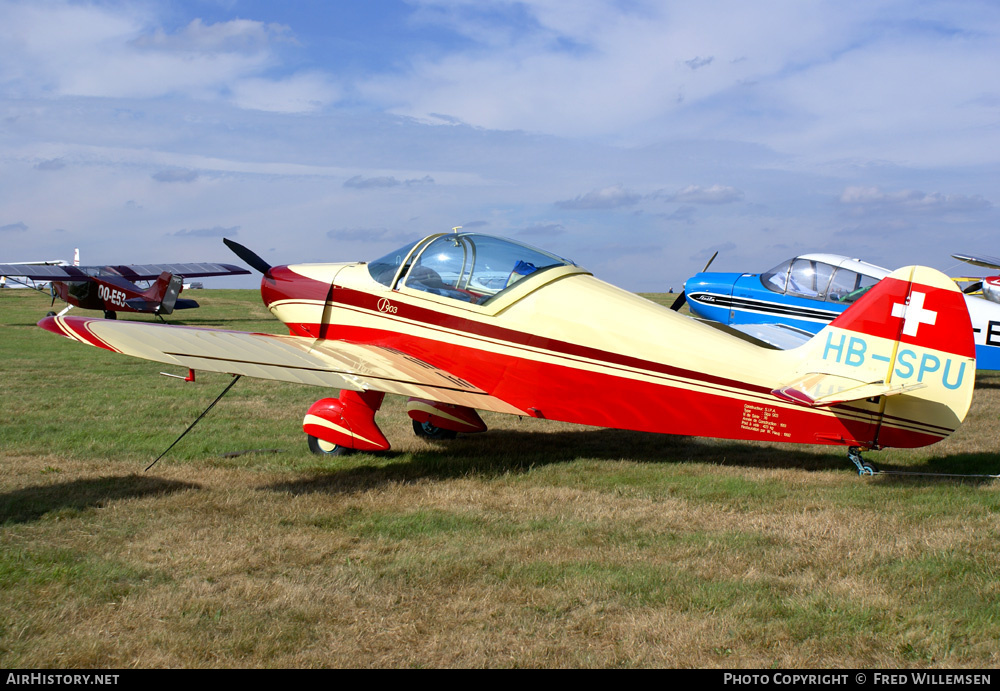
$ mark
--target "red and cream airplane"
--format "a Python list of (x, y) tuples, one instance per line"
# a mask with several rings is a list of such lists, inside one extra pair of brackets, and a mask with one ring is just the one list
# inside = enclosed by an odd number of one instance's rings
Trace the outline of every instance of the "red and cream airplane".
[(76, 317), (48, 317), (39, 325), (59, 335), (116, 352), (196, 370), (213, 371), (341, 389), (338, 397), (320, 399), (307, 411), (303, 425), (313, 451), (321, 454), (390, 448), (374, 418), (386, 393), (411, 397), (407, 408), (417, 433), (440, 438), (487, 429), (476, 409), (604, 427), (720, 438), (848, 446), (860, 473), (874, 472), (860, 457), (859, 450), (927, 445), (945, 438), (960, 425), (970, 406), (976, 374), (973, 334), (963, 295), (949, 278), (928, 267), (909, 267), (895, 271), (807, 343), (793, 350), (774, 350), (706, 325), (604, 282), (569, 260), (513, 241), (480, 234), (455, 232), (430, 236), (371, 262), (315, 263), (272, 267), (245, 247), (225, 241), (243, 260), (263, 273), (261, 292), (265, 305), (291, 332), (286, 336)]

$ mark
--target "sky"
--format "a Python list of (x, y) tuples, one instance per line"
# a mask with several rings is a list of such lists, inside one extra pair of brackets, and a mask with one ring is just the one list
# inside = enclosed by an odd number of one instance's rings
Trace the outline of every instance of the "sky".
[[(370, 260), (415, 239), (456, 227), (516, 239), (569, 258), (611, 283), (642, 293), (676, 290), (718, 250), (712, 270), (761, 272), (805, 251), (845, 254), (893, 269), (913, 262), (963, 274), (951, 252), (1000, 255), (1000, 5), (993, 0), (731, 0), (293, 0), (145, 0), (114, 1), (0, 0), (0, 263), (70, 258), (79, 247), (83, 263), (239, 262), (221, 242), (229, 236), (272, 263)], [(255, 287), (257, 277), (205, 279), (208, 287)]]

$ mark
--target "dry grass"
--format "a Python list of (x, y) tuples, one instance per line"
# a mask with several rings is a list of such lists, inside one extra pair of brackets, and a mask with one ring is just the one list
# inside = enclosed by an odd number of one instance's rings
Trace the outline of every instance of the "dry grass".
[[(118, 359), (69, 343), (71, 350), (18, 352), (18, 368), (1, 374), (5, 390), (16, 390), (0, 454), (0, 664), (7, 668), (168, 667), (995, 667), (1000, 629), (997, 482), (855, 476), (841, 450), (662, 437), (487, 415), (490, 432), (438, 446), (413, 438), (400, 399), (389, 398), (379, 418), (395, 449), (387, 454), (321, 460), (307, 454), (299, 426), (305, 406), (324, 392), (250, 382), (238, 397), (225, 400), (178, 449), (147, 474), (142, 469), (224, 385), (221, 377), (187, 388), (156, 379), (155, 368), (122, 369)], [(871, 455), (886, 468), (999, 471), (994, 428), (1000, 406), (1000, 378), (985, 375), (968, 424), (953, 438), (924, 450)], [(103, 410), (132, 410), (143, 384), (144, 415), (157, 415), (157, 435), (118, 426)], [(3, 328), (42, 349), (58, 339), (24, 325)], [(61, 374), (63, 352), (78, 354), (80, 374)], [(283, 451), (223, 458), (220, 451), (268, 447)], [(45, 425), (45, 408), (55, 423), (34, 441), (21, 427)], [(224, 290), (236, 311), (255, 297)], [(59, 441), (60, 434), (90, 440), (85, 450)], [(90, 395), (107, 397), (99, 409), (86, 405)], [(213, 291), (198, 295), (208, 313)]]

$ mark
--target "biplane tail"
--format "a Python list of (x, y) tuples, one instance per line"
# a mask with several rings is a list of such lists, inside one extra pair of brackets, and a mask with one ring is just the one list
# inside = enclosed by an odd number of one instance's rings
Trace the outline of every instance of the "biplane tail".
[(871, 415), (873, 435), (864, 442), (871, 447), (913, 447), (927, 445), (948, 436), (964, 420), (971, 403), (975, 380), (975, 348), (972, 326), (964, 297), (952, 280), (932, 268), (912, 266), (897, 270), (877, 284), (802, 347), (785, 352), (797, 361), (797, 370), (789, 382), (771, 392), (788, 401), (808, 407), (849, 406), (852, 412)]

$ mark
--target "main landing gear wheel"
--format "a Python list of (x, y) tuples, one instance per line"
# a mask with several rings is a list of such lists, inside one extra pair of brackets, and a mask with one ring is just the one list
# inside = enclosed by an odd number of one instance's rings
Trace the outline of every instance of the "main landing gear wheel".
[(105, 319), (109, 319), (113, 320), (117, 318), (117, 315), (115, 311), (105, 310), (104, 313)]
[(439, 441), (444, 440), (451, 440), (457, 438), (457, 432), (437, 427), (428, 422), (423, 423), (413, 420), (412, 423), (414, 433), (418, 436), (426, 439)]
[(311, 435), (307, 435), (308, 439), (308, 444), (310, 451), (314, 454), (324, 456), (345, 456), (354, 452), (354, 449), (348, 447), (342, 446), (325, 441)]

